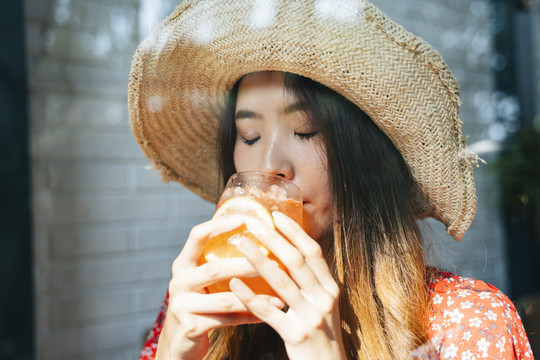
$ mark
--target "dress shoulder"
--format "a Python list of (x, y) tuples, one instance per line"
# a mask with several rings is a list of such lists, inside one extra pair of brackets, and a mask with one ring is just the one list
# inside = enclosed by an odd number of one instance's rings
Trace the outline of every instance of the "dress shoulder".
[(521, 320), (514, 305), (506, 295), (494, 286), (479, 280), (471, 279), (445, 272), (441, 272), (429, 283), (430, 293), (429, 322), (430, 337), (437, 352), (442, 359), (534, 359), (531, 348)]

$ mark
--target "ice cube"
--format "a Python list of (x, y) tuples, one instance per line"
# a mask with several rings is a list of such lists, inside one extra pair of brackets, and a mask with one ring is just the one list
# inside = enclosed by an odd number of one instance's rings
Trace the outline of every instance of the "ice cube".
[(287, 197), (286, 189), (279, 187), (280, 186), (274, 184), (269, 187), (268, 192), (268, 196), (273, 200), (280, 201), (284, 201), (288, 198)]
[(246, 194), (243, 188), (239, 186), (234, 188), (234, 195), (237, 196), (245, 196)]
[(263, 194), (261, 189), (255, 186), (250, 186), (246, 188), (248, 194), (252, 197), (256, 199), (261, 199)]

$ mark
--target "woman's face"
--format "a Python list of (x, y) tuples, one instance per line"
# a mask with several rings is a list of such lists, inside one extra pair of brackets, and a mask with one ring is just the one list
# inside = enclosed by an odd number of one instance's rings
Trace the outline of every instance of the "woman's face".
[(328, 175), (326, 153), (317, 129), (311, 122), (296, 99), (288, 94), (283, 84), (282, 72), (260, 72), (247, 75), (241, 80), (238, 91), (235, 116), (237, 134), (234, 150), (234, 163), (237, 171), (259, 171), (281, 176), (295, 183), (303, 192), (304, 227), (310, 236), (317, 240), (332, 227), (332, 200)]

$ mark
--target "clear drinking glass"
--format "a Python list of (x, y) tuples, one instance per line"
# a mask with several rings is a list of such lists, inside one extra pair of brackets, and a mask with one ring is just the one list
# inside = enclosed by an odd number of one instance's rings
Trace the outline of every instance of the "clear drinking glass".
[[(240, 172), (231, 176), (217, 205), (214, 218), (226, 215), (238, 215), (255, 217), (272, 227), (274, 226), (271, 213), (276, 210), (285, 214), (302, 226), (302, 196), (301, 191), (296, 185), (282, 177), (260, 172)], [(220, 258), (243, 257), (243, 254), (235, 247), (240, 237), (247, 237), (259, 246), (260, 250), (279, 265), (283, 270), (287, 271), (281, 262), (248, 231), (244, 225), (237, 229), (208, 239), (203, 249), (200, 260), (201, 264)], [(245, 283), (257, 294), (266, 294), (275, 295), (275, 293), (262, 277), (240, 278)], [(215, 283), (207, 287), (208, 292), (212, 293), (230, 291), (228, 280)]]

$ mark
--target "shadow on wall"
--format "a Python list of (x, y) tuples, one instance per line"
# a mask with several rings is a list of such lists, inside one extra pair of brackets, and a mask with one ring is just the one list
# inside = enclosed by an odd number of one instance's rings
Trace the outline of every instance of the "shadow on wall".
[(527, 332), (531, 346), (533, 354), (540, 354), (540, 292), (528, 295), (519, 298), (516, 302), (516, 307), (523, 321), (524, 326)]
[(539, 274), (540, 244), (540, 116), (535, 124), (523, 128), (518, 135), (510, 139), (506, 149), (495, 163), (493, 169), (501, 186), (503, 211), (505, 219), (510, 275), (512, 280), (511, 285), (511, 294), (517, 299), (516, 305), (521, 315), (533, 349), (533, 353), (540, 353), (540, 278)]
[(0, 53), (0, 247), (0, 359), (13, 360), (29, 360), (34, 358), (34, 324), (35, 315), (33, 309), (34, 297), (32, 275), (32, 257), (30, 189), (30, 163), (28, 149), (28, 119), (27, 110), (28, 98), (25, 62), (23, 6), (20, 0), (8, 0), (3, 2), (0, 14), (0, 45), (2, 49)]

